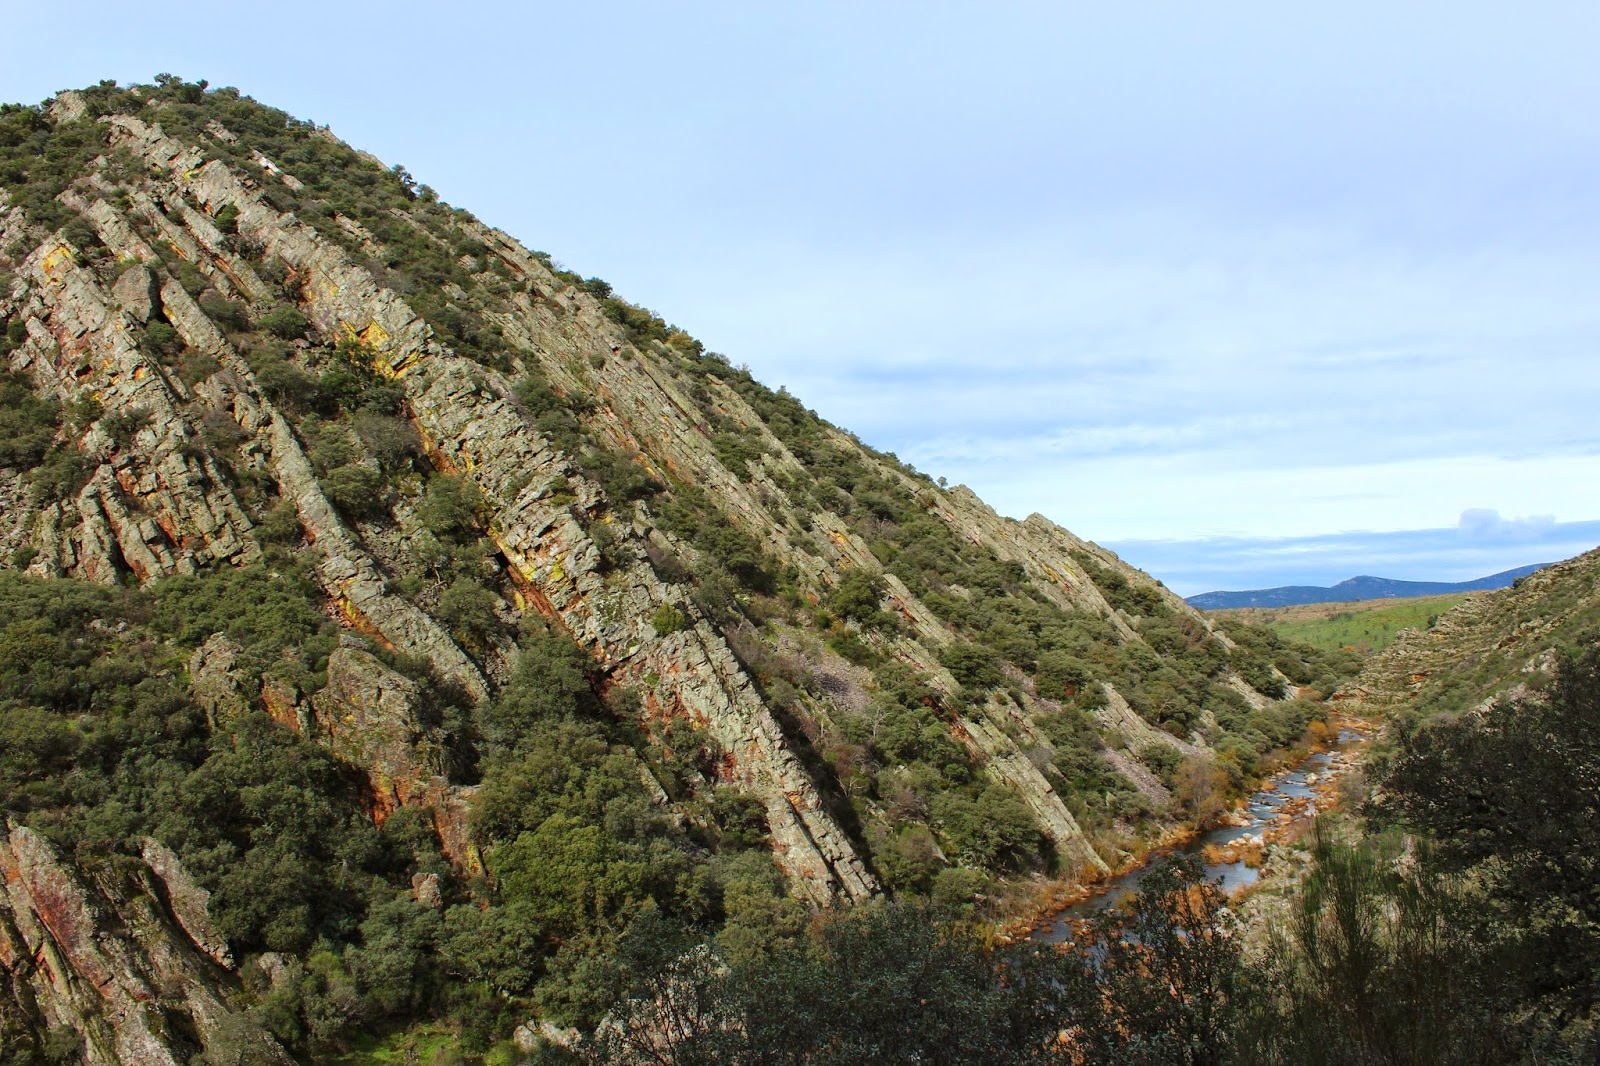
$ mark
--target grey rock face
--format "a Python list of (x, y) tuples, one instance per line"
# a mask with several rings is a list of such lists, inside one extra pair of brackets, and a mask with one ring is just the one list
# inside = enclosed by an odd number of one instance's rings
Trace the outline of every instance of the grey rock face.
[(153, 274), (143, 265), (129, 268), (117, 280), (113, 288), (113, 294), (118, 304), (131, 318), (140, 323), (147, 323), (158, 305), (157, 286)]
[[(468, 473), (497, 509), (492, 535), (512, 568), (527, 607), (556, 617), (619, 678), (660, 677), (655, 701), (708, 727), (734, 756), (734, 777), (765, 802), (779, 861), (815, 899), (865, 897), (878, 888), (853, 846), (824, 810), (822, 800), (721, 637), (706, 623), (664, 639), (656, 637), (646, 621), (656, 605), (686, 600), (682, 592), (671, 593), (642, 562), (629, 571), (623, 590), (608, 589), (600, 576), (598, 553), (575, 517), (541, 497), (540, 487), (571, 472), (570, 463), (542, 439), (503, 397), (506, 389), (482, 369), (444, 349), (413, 310), (308, 228), (268, 207), (229, 170), (215, 161), (198, 167), (191, 153), (135, 118), (113, 117), (122, 143), (164, 170), (210, 211), (229, 204), (237, 210), (237, 227), (300, 276), (314, 323), (327, 335), (357, 337), (377, 354), (380, 368), (403, 386), (429, 456), (445, 469)], [(355, 610), (363, 610), (356, 597), (381, 582), (363, 580), (360, 563), (335, 554), (315, 536), (330, 558), (322, 566)], [(309, 533), (317, 524), (318, 498), (294, 496)], [(598, 487), (580, 484), (580, 506), (591, 512), (605, 507)], [(273, 438), (293, 436), (275, 420)]]
[(182, 397), (162, 369), (137, 349), (130, 338), (129, 319), (91, 273), (77, 264), (76, 250), (55, 238), (33, 251), (19, 272), (26, 285), (21, 298), (13, 294), (9, 304), (43, 326), (43, 336), (34, 335), (11, 355), (12, 368), (29, 372), (42, 389), (66, 403), (93, 396), (106, 416), (121, 415), (142, 426), (125, 447), (103, 431), (104, 417), (84, 435), (83, 449), (101, 458), (101, 467), (75, 502), (41, 516), (40, 553), (32, 569), (43, 574), (75, 574), (108, 582), (127, 569), (140, 579), (187, 571), (212, 562), (247, 562), (259, 555), (248, 516), (211, 458), (191, 447), (199, 431), (179, 405)]
[(234, 965), (232, 953), (227, 941), (212, 925), (209, 913), (210, 893), (192, 880), (176, 854), (155, 838), (145, 838), (142, 847), (144, 861), (165, 886), (168, 905), (174, 917), (196, 947), (226, 969), (232, 969)]
[(187, 663), (191, 689), (213, 724), (226, 723), (247, 711), (252, 703), (252, 691), (259, 686), (259, 681), (237, 668), (238, 655), (244, 650), (223, 633), (213, 635), (192, 654)]

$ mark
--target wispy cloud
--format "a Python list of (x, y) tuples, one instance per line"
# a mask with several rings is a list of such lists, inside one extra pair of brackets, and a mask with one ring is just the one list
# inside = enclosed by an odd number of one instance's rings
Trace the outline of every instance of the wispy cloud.
[(1600, 521), (1557, 523), (1545, 517), (1504, 519), (1490, 509), (1464, 513), (1456, 527), (1378, 532), (1359, 531), (1290, 538), (1215, 537), (1190, 540), (1125, 540), (1106, 544), (1128, 561), (1158, 577), (1183, 596), (1218, 590), (1234, 591), (1292, 585), (1327, 586), (1358, 575), (1433, 581), (1466, 581), (1528, 564), (1559, 561), (1600, 546)]

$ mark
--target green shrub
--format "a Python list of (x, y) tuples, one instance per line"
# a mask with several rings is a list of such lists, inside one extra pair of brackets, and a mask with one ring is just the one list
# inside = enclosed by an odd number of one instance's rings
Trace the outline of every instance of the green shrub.
[(47, 502), (62, 500), (75, 496), (87, 482), (98, 465), (96, 461), (71, 444), (62, 444), (51, 448), (29, 474), (29, 482), (33, 491), (40, 500)]
[(467, 478), (453, 475), (438, 475), (429, 480), (425, 494), (417, 507), (418, 519), (427, 530), (444, 542), (455, 544), (465, 544), (476, 540), (481, 533), (487, 509), (487, 504), (476, 484)]
[(310, 321), (295, 306), (285, 304), (279, 306), (259, 319), (256, 324), (261, 329), (284, 340), (292, 340), (304, 336), (310, 327)]
[(326, 476), (318, 479), (320, 486), (330, 502), (346, 516), (353, 519), (375, 519), (387, 514), (389, 503), (389, 488), (379, 470), (357, 463), (330, 470)]
[(29, 471), (43, 462), (59, 429), (61, 414), (59, 403), (36, 394), (30, 380), (22, 375), (4, 372), (0, 376), (0, 465)]
[(176, 329), (168, 323), (158, 320), (152, 320), (143, 329), (141, 346), (151, 355), (161, 359), (170, 359), (184, 349), (184, 342)]
[(250, 325), (246, 307), (243, 303), (226, 299), (219, 296), (207, 296), (198, 301), (200, 308), (211, 320), (226, 332), (240, 332), (248, 329)]
[(969, 689), (984, 689), (1001, 685), (1003, 679), (993, 654), (981, 646), (969, 642), (957, 640), (948, 644), (940, 651), (939, 660), (951, 673), (960, 684)]
[(657, 607), (651, 618), (652, 626), (658, 636), (665, 636), (679, 631), (685, 628), (688, 621), (684, 613), (671, 604), (664, 603)]
[(470, 650), (481, 653), (488, 651), (505, 629), (495, 610), (500, 602), (498, 596), (479, 581), (468, 578), (459, 578), (453, 582), (440, 594), (435, 615), (457, 641)]
[(152, 424), (154, 418), (146, 408), (135, 406), (114, 412), (101, 418), (101, 427), (111, 438), (115, 447), (121, 451), (129, 447), (138, 433)]

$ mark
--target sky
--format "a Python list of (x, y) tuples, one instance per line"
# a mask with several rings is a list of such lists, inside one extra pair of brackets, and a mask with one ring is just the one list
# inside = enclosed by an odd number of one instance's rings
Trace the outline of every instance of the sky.
[(335, 4), (216, 5), (143, 19), (120, 4), (0, 0), (0, 100), (27, 102), (105, 78), (148, 83), (158, 71), (237, 87), (405, 168), (448, 200), (681, 326), (758, 377), (932, 476), (968, 484), (1005, 515), (1041, 514), (1122, 554), (1181, 592), (1335, 582), (1360, 573), (1411, 580), (1459, 580), (1572, 555), (1600, 544), (1600, 132), (1599, 6), (1590, 3), (1350, 2), (1307, 10), (1279, 3), (895, 3)]

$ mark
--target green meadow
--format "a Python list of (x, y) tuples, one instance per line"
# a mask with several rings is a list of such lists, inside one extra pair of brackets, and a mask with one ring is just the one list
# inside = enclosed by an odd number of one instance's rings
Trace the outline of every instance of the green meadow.
[(1303, 642), (1325, 651), (1348, 649), (1365, 656), (1376, 653), (1388, 645), (1402, 629), (1425, 628), (1435, 619), (1471, 594), (1448, 594), (1436, 596), (1303, 605), (1274, 608), (1246, 608), (1211, 611), (1212, 615), (1238, 618), (1267, 626), (1285, 640)]

